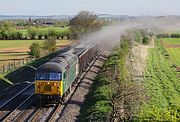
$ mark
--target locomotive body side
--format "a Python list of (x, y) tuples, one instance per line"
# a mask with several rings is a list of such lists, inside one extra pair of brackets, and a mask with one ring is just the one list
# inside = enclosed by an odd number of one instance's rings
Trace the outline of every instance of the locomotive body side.
[(74, 61), (66, 67), (64, 68), (66, 69), (64, 73), (63, 74), (63, 94), (69, 89), (73, 82), (73, 80), (74, 82), (76, 78), (79, 73), (78, 70), (79, 66), (78, 68), (78, 58), (74, 59), (76, 60), (72, 60)]
[(68, 53), (61, 54), (56, 57), (52, 59), (48, 62), (39, 67), (37, 71), (36, 70), (35, 89), (35, 94), (42, 96), (50, 96), (52, 97), (57, 96), (60, 98), (61, 98), (65, 97), (68, 90), (70, 90), (70, 88), (75, 80), (83, 71), (89, 64), (97, 54), (98, 53), (98, 49), (97, 44), (90, 44), (92, 45), (87, 48), (76, 48), (81, 50), (74, 53)]

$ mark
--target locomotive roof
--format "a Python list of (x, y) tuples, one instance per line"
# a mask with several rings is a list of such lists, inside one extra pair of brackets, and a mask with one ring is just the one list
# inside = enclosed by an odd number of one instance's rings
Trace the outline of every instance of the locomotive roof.
[(48, 62), (40, 66), (37, 70), (37, 72), (61, 72), (65, 70), (63, 66), (62, 67), (62, 63), (52, 62)]
[(67, 65), (71, 65), (73, 62), (77, 61), (78, 58), (77, 55), (70, 53), (64, 53), (59, 55), (55, 58), (59, 58), (59, 60), (61, 60), (63, 62), (69, 64)]
[(68, 53), (65, 53), (61, 54), (56, 57), (52, 59), (48, 62), (40, 66), (37, 71), (40, 72), (50, 72), (48, 71), (53, 72), (60, 72), (64, 71), (66, 67), (71, 65), (73, 62), (77, 61), (78, 57), (76, 55)]

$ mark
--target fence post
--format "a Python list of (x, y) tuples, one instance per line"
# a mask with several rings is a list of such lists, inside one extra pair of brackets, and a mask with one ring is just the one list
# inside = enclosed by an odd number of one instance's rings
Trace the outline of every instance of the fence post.
[(3, 63), (3, 74), (5, 71), (5, 65)]
[(14, 67), (13, 68), (17, 67), (15, 65), (15, 59), (14, 62)]
[(19, 61), (19, 69), (20, 67), (20, 59)]
[(8, 62), (9, 68), (8, 70), (12, 69), (11, 68), (11, 64), (9, 63)]

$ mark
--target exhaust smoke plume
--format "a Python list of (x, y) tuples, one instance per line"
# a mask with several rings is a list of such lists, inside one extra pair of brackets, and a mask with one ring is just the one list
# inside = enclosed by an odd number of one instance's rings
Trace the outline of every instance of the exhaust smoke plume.
[(133, 18), (125, 20), (116, 24), (104, 27), (100, 30), (96, 32), (89, 34), (85, 36), (81, 39), (81, 42), (85, 42), (89, 41), (94, 42), (102, 41), (102, 43), (106, 43), (111, 46), (115, 44), (117, 44), (117, 41), (118, 43), (122, 34), (125, 34), (127, 29), (135, 29), (133, 28), (142, 29), (148, 29), (154, 32), (160, 32), (162, 33), (174, 30), (180, 30), (180, 18), (178, 17), (156, 17), (158, 18), (152, 17), (145, 17), (143, 18)]

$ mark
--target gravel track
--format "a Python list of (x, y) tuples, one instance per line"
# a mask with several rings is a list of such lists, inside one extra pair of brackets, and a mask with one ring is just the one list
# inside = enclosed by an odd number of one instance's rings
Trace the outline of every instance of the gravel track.
[(38, 111), (34, 114), (36, 115), (32, 115), (34, 116), (27, 121), (29, 122), (42, 122), (46, 121), (46, 120), (54, 109), (55, 109), (55, 106), (53, 107), (41, 108), (37, 110)]

